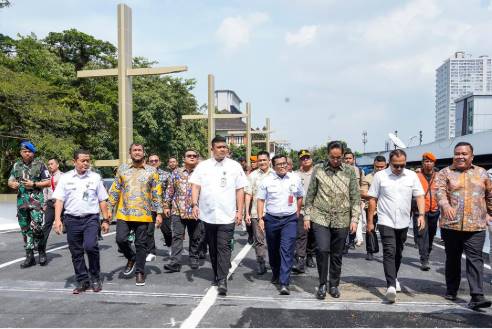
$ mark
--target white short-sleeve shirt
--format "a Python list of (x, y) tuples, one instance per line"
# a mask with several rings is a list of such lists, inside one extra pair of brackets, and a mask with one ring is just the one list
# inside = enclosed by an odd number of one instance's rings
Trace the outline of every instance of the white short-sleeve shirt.
[(411, 219), (410, 214), (412, 197), (417, 196), (424, 196), (424, 191), (416, 173), (405, 168), (401, 175), (396, 175), (391, 171), (391, 167), (378, 172), (374, 176), (372, 183), (368, 192), (369, 196), (377, 198), (377, 206), (378, 224), (398, 229), (408, 228)]
[(275, 172), (273, 172), (266, 177), (265, 177), (258, 188), (257, 199), (265, 200), (266, 213), (275, 216), (289, 216), (293, 214), (297, 211), (297, 198), (304, 197), (304, 191), (301, 179), (296, 173), (288, 173), (282, 177), (278, 176)]
[(104, 186), (100, 175), (89, 170), (82, 175), (79, 175), (75, 169), (62, 175), (59, 180), (52, 197), (54, 199), (60, 200), (64, 202), (65, 213), (74, 216), (85, 216), (100, 213), (99, 204), (100, 202), (108, 199), (108, 194)]
[(236, 190), (246, 187), (249, 184), (247, 178), (240, 164), (233, 160), (226, 158), (219, 162), (212, 158), (199, 163), (189, 179), (189, 182), (200, 186), (199, 205), (200, 215), (200, 219), (205, 222), (212, 224), (229, 224), (235, 222), (236, 208)]

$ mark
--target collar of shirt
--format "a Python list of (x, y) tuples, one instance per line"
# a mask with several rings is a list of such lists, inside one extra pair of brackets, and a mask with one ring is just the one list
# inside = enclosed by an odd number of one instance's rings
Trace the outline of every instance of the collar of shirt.
[(80, 178), (86, 177), (89, 176), (89, 175), (91, 171), (90, 169), (86, 170), (86, 172), (84, 174), (80, 175), (77, 171), (76, 169), (73, 169), (72, 173), (72, 177), (78, 176)]
[(332, 167), (327, 159), (323, 164), (323, 167), (325, 171), (327, 171), (329, 170), (333, 172), (339, 171), (343, 170), (346, 165), (343, 163), (338, 167)]
[(387, 173), (388, 176), (401, 177), (406, 176), (407, 174), (407, 170), (409, 169), (404, 168), (401, 174), (399, 175), (394, 174), (392, 170), (391, 171), (391, 167), (389, 167), (385, 169)]
[(464, 170), (460, 170), (455, 167), (454, 164), (452, 164), (449, 166), (450, 170), (455, 171), (459, 171), (466, 172), (466, 171), (475, 169), (475, 165), (473, 164), (468, 168)]
[(216, 166), (223, 166), (224, 164), (228, 159), (227, 157), (220, 161), (218, 161), (213, 157), (209, 159), (211, 160), (213, 165)]
[(281, 177), (274, 171), (272, 171), (272, 173), (274, 177), (274, 179), (280, 179), (278, 180), (286, 179), (290, 179), (291, 175), (288, 171), (283, 177)]
[(132, 162), (129, 166), (129, 168), (141, 169), (145, 169), (147, 165), (143, 163), (141, 163), (141, 164), (137, 166), (136, 164)]

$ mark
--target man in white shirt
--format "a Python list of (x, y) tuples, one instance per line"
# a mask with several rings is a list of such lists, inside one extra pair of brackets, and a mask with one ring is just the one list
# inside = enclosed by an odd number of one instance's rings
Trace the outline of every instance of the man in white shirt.
[(402, 150), (398, 149), (391, 152), (389, 157), (390, 161), (390, 166), (386, 169), (376, 173), (367, 195), (370, 197), (368, 210), (367, 227), (366, 232), (372, 232), (374, 228), (374, 215), (377, 204), (378, 227), (381, 237), (383, 248), (383, 264), (387, 285), (386, 299), (391, 303), (394, 303), (396, 298), (396, 292), (401, 291), (401, 288), (397, 278), (398, 271), (401, 263), (403, 247), (407, 237), (407, 233), (411, 217), (410, 216), (412, 196), (416, 198), (419, 213), (417, 222), (420, 230), (423, 230), (425, 226), (424, 214), (425, 210), (425, 205), (424, 192), (421, 184), (417, 176), (413, 171), (405, 169), (406, 163), (406, 153)]
[[(99, 213), (101, 209), (104, 219), (101, 229), (105, 234), (109, 229), (109, 213), (106, 202), (108, 195), (100, 175), (90, 170), (90, 153), (85, 150), (79, 150), (74, 153), (74, 169), (61, 176), (52, 198), (56, 199), (55, 206), (55, 216), (54, 229), (57, 234), (61, 234), (63, 225), (61, 219), (62, 209), (65, 208), (64, 218), (67, 234), (67, 240), (72, 257), (72, 261), (77, 281), (77, 285), (73, 291), (75, 295), (87, 290), (91, 285), (89, 278), (92, 282), (92, 288), (94, 292), (99, 292), (102, 288), (100, 276), (100, 257), (98, 243), (99, 221)], [(87, 268), (83, 253), (87, 254), (89, 263), (89, 272)]]
[(266, 252), (266, 248), (265, 235), (264, 231), (260, 230), (258, 225), (259, 219), (257, 211), (257, 195), (259, 187), (264, 179), (270, 175), (273, 171), (270, 167), (270, 157), (269, 153), (265, 151), (262, 151), (257, 154), (258, 169), (254, 171), (248, 176), (249, 184), (245, 189), (246, 194), (245, 199), (246, 216), (245, 219), (247, 225), (251, 225), (253, 232), (255, 252), (258, 266), (256, 273), (259, 275), (264, 275), (267, 271), (265, 264)]
[[(257, 195), (257, 209), (260, 229), (265, 230), (267, 242), (269, 261), (272, 271), (272, 284), (280, 283), (280, 295), (290, 295), (289, 284), (291, 271), (294, 261), (295, 246), (297, 235), (297, 220), (300, 214), (304, 192), (301, 180), (297, 174), (288, 172), (288, 165), (287, 158), (282, 155), (277, 155), (272, 158), (272, 164), (275, 171), (265, 178), (260, 185)], [(266, 208), (266, 214), (263, 212)]]
[(218, 286), (219, 294), (225, 296), (227, 292), (227, 276), (229, 271), (235, 224), (240, 225), (242, 221), (244, 201), (244, 187), (248, 184), (246, 176), (240, 164), (226, 157), (228, 150), (225, 138), (217, 135), (212, 141), (212, 158), (199, 163), (189, 179), (192, 186), (192, 199), (193, 215), (195, 219), (199, 219), (204, 222), (206, 236), (209, 247), (209, 252), (214, 274), (213, 284)]

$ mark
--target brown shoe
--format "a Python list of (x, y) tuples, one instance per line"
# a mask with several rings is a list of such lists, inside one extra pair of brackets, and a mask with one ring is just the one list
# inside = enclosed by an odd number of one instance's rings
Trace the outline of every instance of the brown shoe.
[(79, 294), (83, 292), (84, 292), (90, 288), (90, 282), (88, 281), (85, 281), (81, 282), (77, 282), (77, 284), (75, 288), (73, 290), (73, 294)]
[(136, 276), (136, 285), (139, 286), (144, 286), (145, 284), (145, 275), (142, 273), (137, 273)]

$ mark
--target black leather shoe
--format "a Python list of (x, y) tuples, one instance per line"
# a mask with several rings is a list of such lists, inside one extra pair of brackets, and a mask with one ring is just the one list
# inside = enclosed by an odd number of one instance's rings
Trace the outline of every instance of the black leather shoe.
[(431, 268), (429, 264), (429, 261), (423, 261), (422, 260), (420, 269), (423, 271), (429, 271)]
[(26, 257), (24, 261), (20, 266), (23, 269), (36, 265), (36, 261), (34, 256), (34, 252), (33, 250), (29, 250), (27, 251), (26, 252)]
[(194, 270), (198, 269), (199, 267), (198, 259), (191, 259), (190, 262), (190, 268)]
[(88, 281), (84, 281), (82, 282), (77, 282), (76, 286), (73, 290), (73, 294), (79, 294), (83, 292), (84, 292), (90, 288), (90, 282)]
[(310, 268), (316, 268), (316, 265), (314, 261), (312, 256), (307, 256), (306, 259), (306, 266)]
[(278, 284), (279, 282), (279, 277), (273, 274), (272, 273), (272, 277), (270, 282), (273, 284)]
[(330, 295), (334, 298), (338, 298), (340, 297), (340, 293), (338, 289), (338, 287), (330, 287), (329, 292)]
[(127, 264), (123, 273), (124, 276), (131, 276), (133, 273), (135, 269), (135, 261), (133, 260), (129, 260), (128, 259)]
[(97, 279), (99, 280), (94, 280), (92, 283), (92, 288), (93, 292), (98, 292), (102, 290), (102, 284), (101, 280)]
[(172, 263), (164, 265), (164, 269), (165, 269), (171, 273), (174, 272), (180, 272), (181, 266), (180, 264), (176, 263)]
[(326, 284), (321, 284), (318, 289), (317, 294), (316, 292), (316, 297), (321, 300), (324, 300), (326, 296), (327, 291), (327, 287)]
[(299, 274), (305, 273), (305, 258), (303, 257), (297, 257), (294, 265), (292, 268), (292, 272)]
[(39, 262), (40, 266), (45, 266), (47, 263), (47, 256), (44, 248), (39, 248)]
[(288, 286), (286, 285), (281, 285), (280, 290), (280, 295), (290, 295), (290, 291)]
[(259, 261), (257, 267), (256, 274), (258, 275), (262, 275), (266, 273), (267, 271), (266, 266), (264, 261)]
[(491, 306), (492, 305), (491, 301), (486, 299), (483, 295), (473, 295), (468, 305), (470, 309), (474, 310), (478, 310), (482, 308), (487, 308)]
[(226, 296), (227, 292), (227, 281), (224, 279), (218, 281), (218, 286), (217, 291), (218, 289), (218, 294), (222, 296)]
[(447, 294), (443, 297), (447, 300), (454, 301), (458, 300), (457, 299), (457, 295), (455, 294)]
[(365, 259), (369, 261), (375, 260), (374, 259), (373, 253), (367, 253), (366, 257)]
[(145, 275), (142, 273), (137, 273), (136, 276), (136, 285), (139, 286), (144, 286), (145, 284)]
[(249, 238), (248, 236), (248, 244), (253, 245), (254, 241), (254, 239), (251, 235)]
[(200, 252), (199, 255), (199, 259), (206, 259), (206, 252)]

